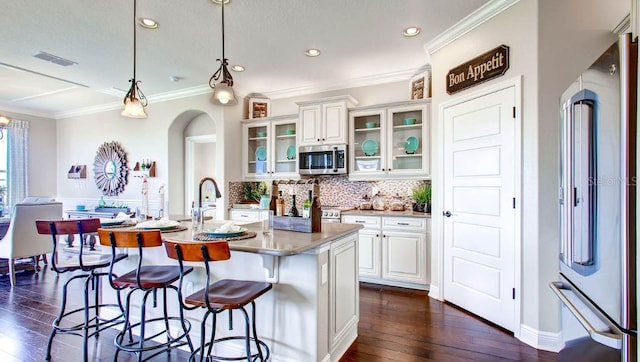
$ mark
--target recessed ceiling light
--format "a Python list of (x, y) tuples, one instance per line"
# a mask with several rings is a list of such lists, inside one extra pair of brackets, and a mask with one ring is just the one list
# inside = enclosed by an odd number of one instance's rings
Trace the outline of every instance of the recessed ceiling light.
[(143, 18), (140, 18), (139, 23), (142, 27), (150, 29), (154, 29), (158, 28), (159, 25), (158, 22), (153, 19), (149, 18)]
[(305, 50), (305, 54), (310, 57), (316, 57), (320, 55), (321, 54), (320, 50), (312, 48)]
[(245, 71), (245, 67), (241, 65), (235, 65), (231, 66), (231, 69), (236, 72), (241, 72)]
[[(214, 3), (218, 5), (222, 4), (222, 0), (210, 0)], [(229, 4), (231, 0), (224, 0), (224, 4), (227, 5)]]
[(403, 31), (403, 35), (406, 37), (412, 37), (416, 36), (420, 33), (421, 29), (417, 27), (408, 27)]

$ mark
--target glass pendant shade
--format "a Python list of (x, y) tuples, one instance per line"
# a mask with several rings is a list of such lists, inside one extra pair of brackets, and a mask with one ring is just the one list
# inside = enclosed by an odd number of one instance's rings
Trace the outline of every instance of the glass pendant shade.
[(212, 96), (212, 102), (216, 104), (223, 105), (233, 105), (237, 104), (237, 100), (232, 87), (226, 84), (221, 82), (215, 86), (214, 92)]
[(0, 128), (3, 128), (8, 126), (10, 122), (10, 119), (8, 117), (4, 116), (0, 116)]
[(131, 118), (139, 118), (137, 119), (147, 118), (147, 115), (141, 102), (136, 98), (126, 98), (125, 101), (125, 107), (121, 114), (123, 116)]

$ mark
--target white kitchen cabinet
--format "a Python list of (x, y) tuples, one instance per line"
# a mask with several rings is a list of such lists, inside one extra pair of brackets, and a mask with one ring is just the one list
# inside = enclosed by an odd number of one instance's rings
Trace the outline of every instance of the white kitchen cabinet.
[(243, 144), (243, 179), (248, 180), (281, 179), (299, 179), (297, 159), (297, 119), (294, 115), (266, 119), (243, 121)]
[[(329, 293), (329, 332), (330, 352), (331, 356), (341, 356), (349, 346), (340, 341), (349, 340), (349, 334), (357, 325), (359, 318), (359, 299), (358, 258), (355, 240), (357, 234), (352, 234), (331, 244), (329, 252), (329, 274), (330, 278)], [(322, 272), (322, 280), (326, 274)]]
[(268, 218), (268, 214), (269, 210), (255, 209), (230, 209), (229, 214), (229, 220), (236, 222), (249, 223), (261, 221)]
[(365, 227), (359, 231), (358, 243), (359, 253), (359, 274), (362, 281), (421, 289), (427, 289), (429, 282), (429, 266), (430, 218), (383, 216), (355, 215), (343, 215), (342, 222), (360, 224)]
[(348, 109), (357, 103), (351, 96), (341, 96), (306, 102), (299, 102), (299, 111), (300, 127), (299, 144), (302, 146), (328, 144), (347, 144), (348, 140), (348, 120), (347, 122)]
[(376, 180), (391, 177), (397, 179), (424, 179), (430, 177), (430, 100), (397, 103), (373, 107), (359, 108), (349, 113), (350, 141), (351, 146), (349, 180)]
[(361, 229), (359, 232), (358, 242), (359, 252), (359, 275), (362, 276), (376, 278), (380, 277), (381, 263), (380, 254), (381, 236), (379, 231), (366, 229)]

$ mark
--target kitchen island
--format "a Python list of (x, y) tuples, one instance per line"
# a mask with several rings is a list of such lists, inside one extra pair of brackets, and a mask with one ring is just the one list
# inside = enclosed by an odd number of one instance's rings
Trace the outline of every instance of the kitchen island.
[[(273, 282), (273, 289), (256, 300), (256, 322), (258, 335), (270, 348), (272, 361), (338, 361), (357, 336), (359, 313), (358, 269), (358, 230), (363, 226), (337, 223), (323, 223), (321, 233), (305, 233), (277, 230), (269, 235), (263, 235), (260, 222), (242, 226), (258, 234), (252, 238), (228, 242), (232, 251), (230, 260), (212, 263), (213, 279), (238, 279)], [(184, 294), (188, 295), (204, 287), (205, 279), (203, 266), (198, 263), (189, 263), (196, 269), (185, 278)], [(244, 333), (244, 322), (238, 313), (233, 319), (234, 330), (229, 332), (226, 314), (221, 315), (215, 338)], [(144, 264), (174, 264), (178, 262), (167, 257), (164, 248), (150, 248), (143, 251)], [(186, 316), (192, 326), (190, 335), (194, 343), (198, 343), (200, 336), (200, 322), (204, 312), (200, 310), (187, 311)], [(188, 230), (163, 234), (164, 240), (193, 241), (193, 236), (190, 223), (182, 223)], [(129, 258), (117, 264), (115, 272), (119, 274), (136, 268), (138, 258), (135, 251), (129, 249)], [(115, 292), (105, 284), (103, 291), (104, 299), (114, 301)], [(221, 225), (222, 221), (211, 221), (204, 224), (204, 229), (211, 229)], [(177, 313), (178, 303), (172, 303), (176, 297), (170, 293), (168, 298), (171, 309)], [(161, 315), (160, 308), (153, 309), (147, 306), (148, 317)], [(132, 311), (132, 317), (139, 318), (139, 308), (137, 304)], [(238, 352), (242, 354), (242, 345), (238, 345)]]

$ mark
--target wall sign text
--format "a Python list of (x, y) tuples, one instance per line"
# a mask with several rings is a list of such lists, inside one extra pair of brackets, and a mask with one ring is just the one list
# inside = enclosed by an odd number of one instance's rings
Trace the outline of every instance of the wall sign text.
[(509, 46), (502, 45), (469, 61), (450, 70), (447, 75), (446, 84), (446, 90), (448, 94), (452, 94), (496, 77), (501, 76), (506, 72), (509, 67)]

